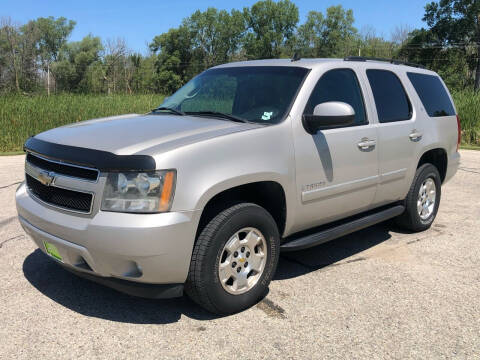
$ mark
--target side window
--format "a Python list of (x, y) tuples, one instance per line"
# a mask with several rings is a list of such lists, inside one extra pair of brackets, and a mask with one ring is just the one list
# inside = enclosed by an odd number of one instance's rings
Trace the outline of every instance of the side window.
[(417, 73), (408, 72), (407, 75), (415, 89), (429, 116), (431, 117), (450, 116), (455, 115), (455, 110), (443, 84), (437, 76)]
[(402, 84), (397, 76), (393, 72), (385, 70), (376, 70), (369, 69), (367, 71), (367, 75), (373, 94), (377, 111), (379, 122), (383, 123), (407, 120), (411, 118), (412, 110), (411, 104), (404, 89)]
[(313, 114), (313, 110), (316, 105), (326, 102), (333, 101), (337, 101), (344, 102), (352, 106), (355, 112), (355, 116), (354, 125), (358, 125), (367, 124), (364, 102), (360, 87), (356, 76), (353, 70), (349, 69), (335, 69), (327, 72), (319, 79), (309, 99), (305, 109), (304, 114)]

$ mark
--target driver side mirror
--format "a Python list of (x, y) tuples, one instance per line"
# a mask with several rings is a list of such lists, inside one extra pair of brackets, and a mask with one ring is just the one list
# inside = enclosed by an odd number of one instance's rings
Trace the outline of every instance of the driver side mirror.
[(324, 130), (348, 126), (354, 124), (355, 113), (354, 109), (348, 103), (332, 101), (333, 102), (327, 102), (316, 105), (312, 115), (306, 114), (303, 115), (302, 123), (306, 131), (310, 134), (315, 134), (320, 130)]

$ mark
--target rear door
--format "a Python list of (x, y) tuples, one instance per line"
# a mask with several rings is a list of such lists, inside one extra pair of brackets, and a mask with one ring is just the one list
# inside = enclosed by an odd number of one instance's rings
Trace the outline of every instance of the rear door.
[[(378, 179), (377, 136), (375, 125), (370, 122), (363, 95), (365, 90), (360, 83), (356, 72), (350, 68), (336, 69), (325, 71), (320, 77), (315, 84), (303, 113), (312, 115), (314, 107), (319, 104), (330, 101), (338, 101), (350, 104), (355, 112), (355, 120), (353, 125), (335, 129), (323, 130), (314, 135), (308, 134), (302, 126), (296, 126), (294, 137), (295, 147), (297, 192), (300, 203), (295, 214), (296, 224), (300, 229), (318, 225), (359, 212), (368, 208), (371, 204), (374, 197)], [(297, 119), (300, 124), (302, 119)]]
[(458, 138), (458, 126), (455, 107), (445, 85), (438, 75), (430, 73), (421, 73), (408, 71), (407, 76), (416, 92), (418, 96), (420, 112), (425, 113), (426, 123), (431, 130), (425, 132), (424, 137), (425, 143), (432, 146), (442, 147), (451, 155), (457, 152)]
[(404, 74), (384, 69), (368, 68), (366, 74), (373, 100), (374, 100), (377, 119), (379, 171), (378, 188), (373, 204), (380, 205), (402, 199), (408, 190), (411, 182), (410, 170), (415, 166), (414, 162), (422, 140), (424, 130), (418, 114), (415, 110), (405, 88), (406, 79)]

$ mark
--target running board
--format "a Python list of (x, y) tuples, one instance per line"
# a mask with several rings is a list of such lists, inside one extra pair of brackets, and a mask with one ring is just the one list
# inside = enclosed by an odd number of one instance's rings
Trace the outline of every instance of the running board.
[(397, 205), (392, 207), (375, 212), (369, 212), (368, 215), (346, 222), (342, 224), (327, 228), (323, 227), (320, 231), (299, 237), (292, 236), (292, 239), (287, 241), (281, 245), (281, 251), (285, 252), (294, 251), (310, 248), (351, 233), (365, 228), (384, 221), (404, 213), (405, 207), (401, 205)]

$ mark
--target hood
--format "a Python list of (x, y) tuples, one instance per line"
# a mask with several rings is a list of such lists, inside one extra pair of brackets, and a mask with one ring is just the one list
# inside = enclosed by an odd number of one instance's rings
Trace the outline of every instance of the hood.
[(91, 120), (68, 125), (43, 132), (35, 136), (38, 139), (53, 143), (106, 151), (119, 155), (143, 154), (153, 155), (149, 152), (159, 148), (169, 149), (210, 138), (259, 127), (261, 125), (238, 123), (215, 118), (169, 115), (171, 114), (153, 115), (143, 115), (132, 114)]

